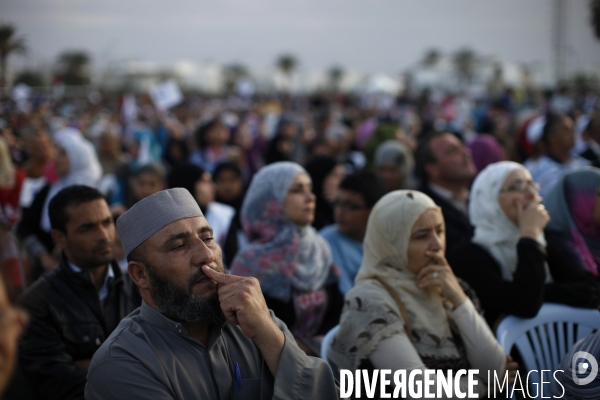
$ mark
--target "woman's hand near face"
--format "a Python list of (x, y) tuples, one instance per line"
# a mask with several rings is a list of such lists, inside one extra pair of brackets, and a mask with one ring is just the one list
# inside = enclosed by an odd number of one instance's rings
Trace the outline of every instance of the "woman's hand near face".
[(543, 204), (540, 203), (540, 199), (539, 198), (531, 202), (528, 206), (524, 208), (523, 204), (518, 201), (516, 203), (518, 220), (518, 224), (521, 233), (521, 237), (531, 238), (536, 240), (550, 220), (550, 218)]
[(417, 281), (420, 288), (424, 289), (439, 288), (446, 299), (452, 303), (455, 308), (461, 305), (467, 298), (446, 259), (441, 252), (426, 251), (426, 255), (432, 259), (432, 262), (427, 265), (420, 270), (417, 275)]

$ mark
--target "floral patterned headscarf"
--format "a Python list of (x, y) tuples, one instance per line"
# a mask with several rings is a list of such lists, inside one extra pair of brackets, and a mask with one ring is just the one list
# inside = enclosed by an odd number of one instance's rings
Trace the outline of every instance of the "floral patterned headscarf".
[(243, 227), (250, 241), (249, 245), (238, 252), (231, 266), (231, 274), (256, 277), (260, 282), (263, 292), (267, 295), (286, 302), (291, 299), (292, 289), (300, 291), (314, 291), (321, 288), (332, 275), (333, 261), (331, 251), (323, 238), (310, 226), (298, 227), (284, 211), (284, 203), (291, 185), (298, 174), (307, 172), (299, 165), (291, 162), (277, 162), (263, 168), (255, 175), (248, 190), (241, 212)]

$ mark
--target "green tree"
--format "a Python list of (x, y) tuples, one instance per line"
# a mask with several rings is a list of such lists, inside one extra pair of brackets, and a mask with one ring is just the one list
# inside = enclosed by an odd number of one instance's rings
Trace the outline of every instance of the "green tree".
[(65, 85), (88, 85), (90, 82), (90, 78), (88, 68), (90, 61), (89, 55), (84, 51), (65, 51), (59, 55), (58, 62), (60, 71), (59, 73), (62, 78)]
[(591, 18), (591, 22), (596, 38), (600, 40), (600, 0), (590, 0)]
[(339, 66), (334, 66), (330, 68), (328, 72), (329, 84), (332, 90), (337, 91), (339, 91), (341, 82), (345, 74), (345, 72), (343, 68)]
[(460, 78), (464, 81), (468, 83), (472, 81), (476, 59), (476, 55), (472, 50), (467, 48), (463, 48), (455, 53), (454, 58), (454, 62), (457, 73)]
[(0, 25), (0, 87), (5, 87), (7, 84), (6, 78), (7, 70), (7, 61), (10, 54), (24, 54), (27, 50), (24, 37), (16, 37), (16, 29), (13, 25), (7, 24), (5, 25)]
[(429, 67), (434, 67), (440, 61), (441, 57), (441, 53), (438, 49), (432, 48), (427, 51), (424, 56), (422, 62), (423, 65)]
[(227, 93), (234, 93), (236, 83), (240, 78), (249, 76), (248, 69), (243, 64), (237, 63), (233, 63), (224, 67), (224, 79), (225, 89)]
[(277, 67), (287, 78), (290, 84), (291, 82), (292, 76), (298, 65), (298, 60), (293, 55), (289, 54), (284, 54), (279, 56), (276, 63)]
[(31, 87), (40, 87), (45, 85), (45, 80), (42, 74), (36, 71), (32, 70), (23, 70), (18, 74), (14, 80), (14, 84), (23, 83)]

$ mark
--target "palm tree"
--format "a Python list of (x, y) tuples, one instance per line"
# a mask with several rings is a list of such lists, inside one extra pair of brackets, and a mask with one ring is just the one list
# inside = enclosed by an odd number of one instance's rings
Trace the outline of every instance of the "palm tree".
[(344, 69), (342, 67), (338, 66), (333, 66), (328, 70), (329, 83), (332, 90), (337, 91), (339, 90), (339, 87), (345, 73)]
[(248, 69), (243, 64), (237, 63), (233, 63), (224, 67), (224, 78), (225, 88), (226, 92), (231, 93), (235, 90), (236, 83), (240, 78), (249, 76)]
[(23, 70), (17, 75), (13, 81), (15, 85), (18, 83), (23, 83), (31, 87), (40, 87), (45, 85), (45, 81), (44, 77), (40, 72), (33, 70)]
[(278, 57), (276, 64), (278, 68), (286, 77), (291, 88), (291, 86), (293, 73), (297, 67), (298, 63), (297, 59), (293, 55), (289, 54), (283, 54)]
[(457, 52), (454, 56), (454, 61), (457, 72), (460, 78), (468, 83), (472, 80), (476, 58), (475, 54), (472, 50), (467, 48), (463, 48)]
[(591, 22), (596, 38), (600, 40), (600, 0), (591, 0), (590, 2), (591, 16)]
[(439, 61), (441, 57), (441, 52), (437, 49), (433, 48), (428, 50), (425, 54), (423, 59), (422, 62), (423, 65), (429, 67), (434, 67)]
[(90, 62), (90, 56), (84, 51), (67, 51), (60, 54), (58, 59), (58, 63), (60, 67), (62, 79), (65, 85), (87, 85), (90, 83), (90, 79), (87, 67)]
[(6, 78), (7, 68), (7, 60), (9, 55), (13, 53), (16, 54), (24, 54), (27, 50), (24, 37), (16, 37), (15, 32), (16, 30), (14, 26), (8, 24), (6, 25), (0, 25), (0, 87), (5, 87), (7, 83)]

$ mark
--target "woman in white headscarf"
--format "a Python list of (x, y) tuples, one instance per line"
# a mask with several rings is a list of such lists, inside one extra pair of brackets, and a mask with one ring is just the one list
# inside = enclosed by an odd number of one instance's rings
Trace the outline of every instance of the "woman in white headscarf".
[(57, 265), (57, 260), (52, 255), (54, 244), (50, 236), (51, 227), (48, 212), (48, 206), (51, 199), (62, 189), (74, 185), (84, 185), (96, 187), (102, 175), (102, 169), (95, 150), (91, 142), (84, 138), (75, 130), (65, 132), (60, 131), (55, 135), (54, 140), (58, 151), (55, 161), (55, 169), (60, 178), (56, 183), (48, 185), (39, 191), (29, 208), (23, 210), (23, 217), (17, 232), (30, 256), (39, 261), (40, 266), (46, 271)]
[[(376, 369), (407, 370), (407, 375), (413, 370), (437, 369), (454, 371), (471, 368), (479, 369), (477, 390), (482, 395), (487, 392), (487, 375), (501, 375), (507, 366), (507, 358), (491, 331), (461, 287), (444, 257), (445, 247), (445, 226), (441, 211), (430, 198), (421, 192), (402, 190), (392, 192), (380, 199), (371, 212), (364, 241), (364, 257), (353, 288), (346, 295), (339, 331), (328, 352), (330, 358), (337, 367), (344, 369)], [(460, 384), (464, 391), (466, 380)]]
[(502, 315), (509, 314), (529, 319), (536, 315), (543, 302), (552, 302), (584, 307), (592, 302), (597, 290), (594, 280), (588, 280), (587, 274), (574, 266), (546, 259), (546, 243), (543, 232), (550, 219), (538, 193), (539, 187), (532, 179), (531, 175), (525, 167), (517, 163), (505, 161), (489, 165), (477, 176), (471, 190), (469, 208), (469, 217), (476, 230), (471, 242), (462, 244), (452, 251), (448, 258), (457, 276), (465, 280), (477, 293), (489, 324), (493, 326)]

